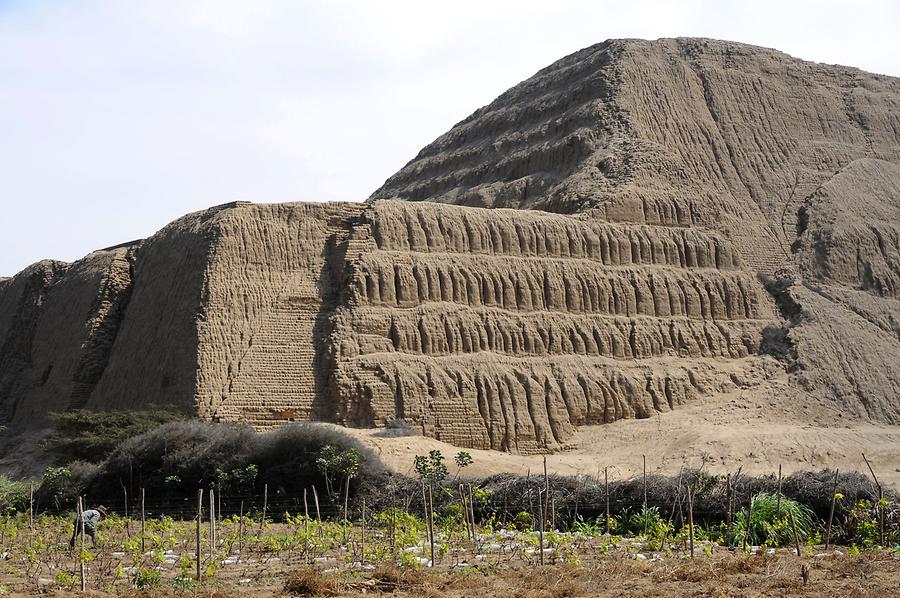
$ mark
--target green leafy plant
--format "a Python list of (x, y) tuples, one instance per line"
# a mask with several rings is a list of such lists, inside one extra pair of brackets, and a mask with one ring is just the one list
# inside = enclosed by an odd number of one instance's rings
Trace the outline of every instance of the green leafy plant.
[(456, 478), (460, 478), (459, 477), (461, 473), (464, 468), (472, 464), (474, 461), (470, 453), (464, 451), (460, 451), (455, 455), (454, 459), (457, 469)]
[(132, 579), (134, 586), (140, 590), (147, 590), (157, 588), (162, 585), (162, 572), (156, 569), (137, 568), (134, 572)]
[(442, 484), (449, 472), (442, 453), (436, 449), (430, 451), (428, 455), (416, 455), (414, 459), (414, 468), (417, 474), (422, 481), (428, 484), (433, 488)]
[(531, 530), (534, 524), (534, 516), (529, 512), (525, 511), (521, 511), (514, 516), (513, 521), (515, 528), (524, 531)]
[[(749, 543), (754, 545), (783, 546), (793, 542), (793, 536), (790, 524), (790, 514), (793, 518), (799, 541), (804, 542), (814, 531), (814, 514), (809, 507), (786, 497), (781, 498), (779, 511), (777, 495), (762, 492), (752, 497), (752, 517), (749, 523)], [(730, 539), (733, 545), (741, 545), (747, 533), (748, 515), (746, 510), (737, 514), (731, 529)]]

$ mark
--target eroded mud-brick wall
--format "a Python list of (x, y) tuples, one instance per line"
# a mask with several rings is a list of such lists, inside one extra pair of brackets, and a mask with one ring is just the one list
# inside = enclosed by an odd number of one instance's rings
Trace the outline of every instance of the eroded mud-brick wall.
[(716, 375), (707, 359), (734, 360), (756, 353), (763, 324), (774, 315), (755, 277), (742, 270), (728, 243), (718, 235), (685, 227), (612, 224), (587, 219), (511, 210), (489, 210), (399, 202), (377, 202), (366, 215), (372, 235), (366, 250), (350, 262), (346, 301), (335, 313), (336, 366), (334, 383), (340, 400), (339, 422), (378, 425), (397, 417), (421, 428), (425, 433), (459, 445), (529, 452), (558, 447), (572, 435), (575, 426), (649, 415), (671, 409), (715, 387)]

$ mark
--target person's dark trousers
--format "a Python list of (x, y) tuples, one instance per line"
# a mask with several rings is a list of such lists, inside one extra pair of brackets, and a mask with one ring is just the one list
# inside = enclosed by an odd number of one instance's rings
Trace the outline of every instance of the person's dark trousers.
[[(85, 523), (84, 526), (84, 533), (91, 538), (92, 546), (95, 546), (97, 538), (95, 529), (92, 525)], [(70, 548), (74, 548), (80, 530), (80, 526), (77, 516), (76, 518), (72, 536), (70, 540)]]

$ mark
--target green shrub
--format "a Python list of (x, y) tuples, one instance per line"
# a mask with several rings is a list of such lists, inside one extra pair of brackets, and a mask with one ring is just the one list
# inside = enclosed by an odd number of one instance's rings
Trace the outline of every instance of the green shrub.
[(140, 590), (145, 590), (157, 588), (162, 585), (162, 572), (155, 569), (149, 569), (139, 568), (135, 570), (133, 577), (133, 583), (136, 588)]
[(21, 511), (27, 511), (29, 502), (29, 493), (30, 491), (28, 482), (12, 480), (4, 475), (0, 475), (0, 512)]
[[(799, 541), (804, 542), (814, 531), (814, 514), (808, 507), (794, 500), (782, 497), (779, 512), (777, 495), (762, 492), (752, 497), (752, 517), (750, 524), (749, 543), (755, 545), (779, 546), (791, 544), (793, 540), (789, 513), (793, 515)], [(735, 545), (742, 545), (747, 529), (747, 510), (737, 513), (731, 532), (731, 542)]]
[(521, 511), (514, 516), (513, 523), (516, 529), (523, 531), (531, 530), (534, 524), (534, 517), (529, 511)]
[(86, 410), (50, 414), (53, 424), (53, 432), (42, 444), (42, 448), (56, 459), (57, 463), (64, 464), (73, 461), (84, 461), (96, 464), (106, 458), (121, 441), (153, 429), (167, 422), (179, 419), (178, 415), (162, 410), (107, 412), (98, 412)]

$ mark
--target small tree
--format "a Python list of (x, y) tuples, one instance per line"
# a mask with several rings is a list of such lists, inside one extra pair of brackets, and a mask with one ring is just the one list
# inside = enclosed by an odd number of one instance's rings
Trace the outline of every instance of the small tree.
[(472, 464), (473, 460), (471, 454), (465, 451), (461, 451), (456, 454), (454, 459), (457, 466), (457, 471), (455, 479), (458, 479), (461, 473), (462, 469)]
[(449, 472), (444, 460), (444, 456), (440, 451), (435, 449), (430, 451), (427, 456), (420, 455), (416, 455), (414, 459), (414, 467), (416, 472), (421, 480), (433, 489), (444, 482)]
[(357, 449), (351, 448), (341, 451), (333, 445), (324, 445), (315, 463), (325, 480), (327, 494), (333, 503), (338, 504), (338, 495), (335, 480), (342, 477), (344, 484), (344, 517), (346, 520), (348, 512), (349, 490), (350, 480), (357, 476), (360, 462), (360, 455)]
[[(434, 534), (433, 511), (433, 491), (435, 486), (441, 485), (449, 473), (442, 453), (436, 449), (430, 451), (428, 455), (416, 455), (414, 459), (414, 468), (423, 484), (423, 496), (426, 512), (426, 521), (428, 528), (428, 535), (430, 546), (432, 565), (434, 561)], [(429, 491), (425, 492), (426, 486)]]

